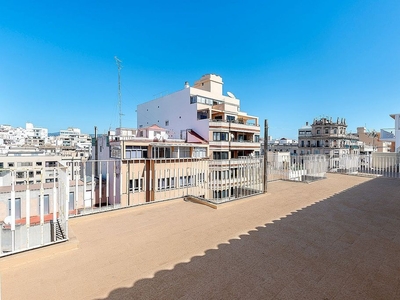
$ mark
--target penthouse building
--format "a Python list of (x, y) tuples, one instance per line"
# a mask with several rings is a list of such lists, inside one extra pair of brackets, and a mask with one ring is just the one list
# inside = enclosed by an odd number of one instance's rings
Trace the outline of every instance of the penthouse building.
[(227, 95), (223, 95), (223, 82), (220, 76), (212, 74), (208, 74), (201, 77), (192, 87), (186, 82), (183, 89), (174, 93), (138, 105), (137, 110), (138, 129), (155, 124), (166, 128), (169, 138), (184, 138), (189, 129), (209, 143), (210, 151), (209, 155), (211, 159), (226, 159), (250, 156), (257, 156), (261, 153), (259, 139), (260, 133), (259, 118), (240, 111), (240, 100), (228, 91)]

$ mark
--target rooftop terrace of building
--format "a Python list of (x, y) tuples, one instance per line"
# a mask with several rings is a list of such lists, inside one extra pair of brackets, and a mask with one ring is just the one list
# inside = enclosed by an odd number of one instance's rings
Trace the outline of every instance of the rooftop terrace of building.
[(203, 299), (400, 299), (400, 203), (398, 199), (400, 180), (387, 178), (370, 178), (332, 174), (328, 174), (327, 179), (308, 184), (280, 181), (269, 184), (267, 194), (221, 205), (216, 210), (202, 205), (177, 200), (71, 219), (70, 224), (71, 238), (68, 242), (4, 258), (0, 261), (2, 296), (6, 299)]

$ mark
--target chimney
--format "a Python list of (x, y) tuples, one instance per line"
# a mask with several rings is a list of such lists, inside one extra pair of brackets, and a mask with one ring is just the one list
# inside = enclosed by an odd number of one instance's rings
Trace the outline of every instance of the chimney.
[(188, 81), (185, 81), (184, 88), (189, 88), (190, 87)]
[(308, 126), (308, 124), (310, 123), (306, 122), (306, 126)]

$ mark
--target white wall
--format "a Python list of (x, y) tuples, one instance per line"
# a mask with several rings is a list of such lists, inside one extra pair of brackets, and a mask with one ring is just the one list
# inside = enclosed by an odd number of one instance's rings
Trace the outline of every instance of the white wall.
[[(204, 122), (199, 123), (197, 120), (197, 104), (190, 104), (190, 87), (177, 92), (142, 104), (138, 105), (137, 110), (137, 126), (140, 130), (140, 126), (147, 127), (156, 124), (161, 127), (169, 130), (170, 138), (180, 138), (180, 130), (192, 129), (197, 131), (204, 127)], [(169, 125), (166, 125), (166, 121), (168, 121)]]
[(395, 114), (395, 152), (400, 152), (400, 114)]

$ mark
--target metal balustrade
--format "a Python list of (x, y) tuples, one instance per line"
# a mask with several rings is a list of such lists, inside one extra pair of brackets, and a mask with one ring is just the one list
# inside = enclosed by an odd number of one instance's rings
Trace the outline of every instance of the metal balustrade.
[[(229, 160), (214, 160), (189, 158), (177, 159), (103, 160), (74, 163), (66, 167), (61, 166), (51, 167), (31, 167), (0, 169), (1, 184), (0, 189), (0, 256), (68, 240), (68, 218), (73, 217), (191, 196), (203, 199), (216, 204), (264, 193), (264, 169), (263, 156), (259, 157), (246, 157)], [(400, 155), (393, 153), (374, 153), (370, 155), (349, 155), (331, 158), (324, 155), (290, 155), (286, 153), (268, 153), (267, 174), (267, 181), (281, 180), (302, 181), (307, 182), (324, 178), (327, 172), (335, 172), (347, 174), (395, 177), (399, 179)]]

